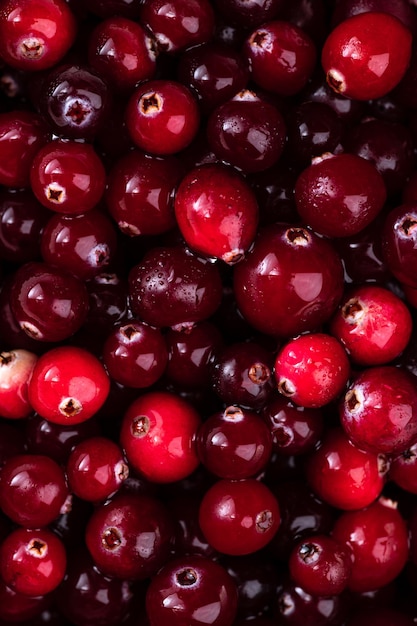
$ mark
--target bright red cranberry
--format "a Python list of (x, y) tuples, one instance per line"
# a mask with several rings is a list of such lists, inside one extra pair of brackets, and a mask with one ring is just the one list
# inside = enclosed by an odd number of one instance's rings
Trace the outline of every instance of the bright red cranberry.
[(38, 151), (47, 142), (47, 129), (39, 115), (30, 111), (24, 111), (0, 112), (0, 184), (13, 188), (29, 187), (30, 170), (33, 159)]
[(221, 259), (230, 264), (240, 261), (254, 239), (258, 222), (258, 205), (255, 197), (247, 182), (233, 168), (219, 164), (210, 164), (198, 167), (188, 172), (179, 185), (175, 197), (175, 212), (178, 225), (185, 240), (191, 248), (204, 255)]
[(358, 156), (345, 153), (336, 155), (330, 154), (317, 159), (299, 175), (295, 187), (295, 198), (298, 211), (303, 221), (319, 233), (331, 237), (346, 237), (356, 234), (372, 222), (381, 210), (386, 200), (386, 188), (382, 177), (372, 163)]
[(120, 434), (120, 441), (124, 450), (130, 466), (152, 482), (168, 483), (183, 479), (191, 474), (197, 467), (199, 463), (196, 450), (196, 435), (201, 422), (199, 415), (191, 404), (179, 396), (165, 392), (148, 392), (140, 397), (131, 404), (124, 416)]
[(335, 5), (332, 11), (331, 18), (332, 26), (336, 25), (354, 15), (371, 11), (379, 11), (384, 13), (388, 13), (394, 16), (398, 19), (413, 32), (415, 25), (416, 17), (411, 5), (406, 1), (402, 0), (339, 0)]
[(21, 266), (14, 275), (11, 291), (11, 308), (16, 319), (21, 328), (31, 337), (37, 340), (52, 342), (58, 342), (69, 337), (79, 329), (86, 318), (88, 307), (88, 300), (86, 288), (83, 282), (65, 270), (41, 262), (30, 262)]
[(350, 365), (346, 352), (340, 342), (325, 333), (309, 333), (291, 340), (282, 347), (276, 358), (274, 367), (275, 377), (279, 392), (296, 404), (309, 408), (318, 408), (327, 404), (337, 398), (346, 386), (350, 372)]
[(129, 275), (129, 288), (130, 302), (133, 313), (146, 323), (159, 327), (174, 327), (178, 329), (189, 327), (211, 316), (217, 309), (221, 300), (221, 280), (218, 267), (191, 254), (181, 245), (171, 247), (157, 247), (152, 249), (146, 254), (140, 263), (132, 268)]
[(41, 250), (44, 261), (48, 264), (68, 270), (80, 279), (87, 280), (106, 270), (107, 266), (114, 260), (117, 246), (117, 236), (115, 227), (106, 214), (98, 209), (93, 209), (87, 213), (74, 216), (56, 214), (51, 217), (43, 230), (41, 242)]
[(70, 214), (77, 214), (84, 213), (92, 209), (99, 201), (103, 194), (105, 186), (105, 171), (102, 162), (91, 145), (72, 141), (52, 141), (45, 145), (37, 152), (33, 162), (30, 174), (32, 190), (39, 201), (48, 208), (59, 213)]
[(325, 41), (322, 51), (322, 63), (329, 85), (337, 92), (347, 97), (362, 100), (374, 99), (385, 95), (396, 86), (404, 75), (410, 61), (412, 36), (409, 30), (397, 18), (389, 14), (372, 11), (353, 16), (345, 20), (332, 30)]
[(414, 271), (417, 255), (417, 206), (414, 202), (409, 204), (403, 204), (391, 210), (386, 217), (382, 233), (382, 243), (383, 257), (389, 269), (392, 273), (400, 282), (413, 288), (417, 288), (417, 279)]
[(330, 318), (337, 306), (343, 292), (343, 277), (341, 261), (331, 244), (303, 227), (280, 224), (274, 224), (260, 232), (252, 249), (247, 256), (234, 270), (234, 290), (237, 304), (242, 314), (253, 327), (267, 334), (279, 336), (293, 336), (305, 331), (314, 329)]
[(119, 383), (134, 388), (145, 388), (150, 386), (158, 380), (164, 372), (168, 359), (168, 354), (166, 344), (160, 330), (139, 322), (132, 320), (127, 323), (116, 327), (108, 337), (103, 347), (103, 359), (110, 376)]
[(348, 547), (325, 535), (313, 535), (303, 539), (294, 547), (289, 560), (289, 568), (291, 576), (296, 584), (300, 585), (307, 593), (320, 596), (329, 596), (339, 594), (345, 589), (348, 583), (352, 564), (352, 557)]
[(156, 70), (156, 57), (155, 42), (144, 29), (142, 25), (137, 22), (119, 15), (115, 15), (102, 21), (95, 27), (90, 36), (88, 48), (88, 57), (90, 66), (101, 74), (118, 90), (130, 90), (140, 81), (152, 78)]
[(66, 567), (66, 552), (61, 540), (53, 533), (46, 529), (30, 529), (18, 528), (10, 533), (6, 540), (0, 546), (0, 569), (3, 580), (15, 591), (24, 595), (33, 596), (42, 596), (56, 589), (64, 578)]
[[(146, 606), (147, 612), (151, 619), (152, 626), (180, 626), (186, 623), (190, 626), (204, 626), (208, 624), (215, 626), (232, 626), (237, 610), (237, 590), (232, 578), (220, 564), (200, 555), (181, 556), (166, 564), (151, 581), (146, 593)], [(175, 606), (170, 599), (175, 598)]]
[(310, 626), (339, 626), (345, 622), (347, 611), (346, 600), (343, 594), (327, 596), (318, 596), (307, 593), (303, 588), (292, 581), (289, 580), (279, 585), (276, 595), (275, 606), (275, 622), (287, 626), (298, 626), (302, 624), (307, 624)]
[(36, 199), (30, 190), (18, 190), (4, 189), (0, 194), (0, 257), (10, 262), (23, 264), (40, 258), (40, 241), (42, 231), (51, 214)]
[(87, 547), (95, 564), (104, 575), (120, 579), (143, 580), (156, 573), (167, 560), (170, 553), (170, 543), (173, 536), (173, 526), (167, 510), (161, 502), (153, 497), (141, 494), (131, 494), (117, 494), (108, 502), (97, 507), (88, 521), (85, 538)]
[(286, 129), (283, 117), (277, 108), (272, 104), (263, 100), (254, 93), (248, 90), (243, 90), (230, 100), (223, 103), (212, 112), (208, 120), (207, 129), (207, 137), (209, 145), (218, 159), (229, 163), (246, 173), (261, 171), (269, 168), (277, 162), (283, 151), (286, 139)]
[(414, 444), (413, 446), (391, 459), (389, 470), (389, 478), (402, 489), (413, 494), (417, 494), (417, 444)]
[(270, 430), (272, 437), (273, 449), (277, 452), (284, 455), (297, 455), (306, 453), (315, 447), (321, 436), (324, 424), (322, 412), (318, 409), (301, 407), (297, 406), (282, 396), (277, 394), (269, 399), (262, 410), (262, 415)]
[(58, 424), (67, 425), (72, 425), (83, 422), (91, 417), (99, 410), (106, 400), (110, 388), (109, 378), (101, 362), (92, 354), (81, 348), (66, 346), (61, 346), (48, 351), (39, 358), (34, 369), (29, 385), (29, 401), (36, 412), (46, 419)]
[(346, 544), (352, 551), (352, 567), (348, 585), (350, 590), (358, 592), (370, 591), (386, 585), (395, 579), (403, 569), (408, 559), (408, 532), (406, 524), (393, 502), (385, 499), (380, 499), (367, 508), (343, 513), (336, 522), (333, 531), (333, 539)]
[(106, 499), (115, 493), (121, 486), (124, 480), (128, 477), (129, 469), (123, 457), (121, 449), (110, 439), (103, 437), (92, 437), (78, 443), (73, 449), (68, 459), (66, 470), (70, 490), (78, 497), (88, 501), (99, 502)]
[(271, 540), (278, 529), (280, 522), (280, 512), (278, 503), (274, 495), (266, 485), (252, 478), (237, 481), (222, 479), (218, 481), (206, 491), (200, 506), (199, 519), (200, 526), (208, 542), (217, 550), (222, 553), (232, 555), (243, 555), (255, 552), (266, 546)]
[(200, 460), (207, 469), (218, 477), (229, 479), (241, 479), (254, 476), (263, 470), (269, 460), (272, 449), (272, 441), (271, 434), (266, 423), (254, 412), (234, 405), (226, 408), (223, 412), (215, 413), (205, 420), (198, 430), (197, 439), (197, 450)]
[(53, 66), (61, 60), (74, 42), (76, 34), (76, 23), (73, 15), (66, 2), (62, 0), (31, 0), (30, 8), (23, 0), (8, 0), (3, 4), (0, 16), (0, 57), (13, 67), (29, 71), (44, 70)]
[(107, 84), (98, 73), (84, 66), (67, 64), (55, 68), (47, 74), (43, 82), (38, 104), (41, 113), (57, 136), (72, 139), (83, 139), (87, 141), (93, 141), (100, 129), (104, 126), (111, 109), (110, 93)]
[(180, 55), (177, 72), (179, 80), (196, 93), (202, 110), (207, 113), (228, 100), (247, 86), (249, 71), (247, 64), (238, 50), (215, 41), (187, 49)]
[(265, 23), (251, 33), (244, 44), (243, 52), (249, 62), (251, 69), (251, 76), (254, 82), (263, 89), (285, 96), (290, 96), (296, 94), (304, 87), (311, 76), (316, 62), (316, 48), (311, 38), (301, 29), (289, 22), (278, 20), (273, 20)]
[(361, 448), (379, 453), (398, 454), (408, 449), (417, 439), (417, 388), (414, 376), (404, 369), (391, 366), (380, 366), (366, 369), (358, 376), (349, 388), (340, 406), (340, 417), (342, 425), (349, 437)]
[(68, 489), (63, 471), (59, 465), (47, 456), (25, 454), (12, 457), (4, 464), (0, 476), (0, 505), (4, 513), (16, 523), (27, 528), (37, 528), (48, 525), (60, 515), (65, 509), (65, 505), (68, 495)]
[(132, 236), (161, 234), (175, 227), (175, 218), (173, 208), (173, 197), (176, 186), (184, 174), (182, 163), (173, 156), (159, 158), (148, 156), (138, 150), (134, 150), (124, 155), (115, 162), (109, 174), (107, 183), (106, 201), (110, 214), (117, 223), (119, 228), (124, 234)]
[(37, 355), (29, 351), (21, 349), (14, 350), (0, 353), (0, 413), (1, 417), (9, 419), (22, 419), (28, 417), (33, 411), (28, 399), (28, 384), (37, 360)]
[(380, 496), (385, 483), (386, 473), (389, 465), (387, 459), (382, 455), (374, 452), (362, 450), (352, 443), (340, 428), (334, 428), (327, 431), (324, 439), (316, 450), (309, 457), (307, 468), (307, 479), (313, 490), (322, 500), (339, 509), (348, 510), (360, 509), (369, 505)]
[(139, 85), (129, 100), (126, 109), (126, 125), (132, 140), (142, 151), (161, 156), (174, 154), (186, 148), (195, 137), (199, 126), (200, 115), (196, 99), (188, 88), (176, 81), (159, 79), (160, 80), (146, 81)]
[(212, 6), (209, 0), (156, 0), (144, 0), (141, 5), (141, 22), (154, 34), (159, 50), (171, 53), (199, 44), (205, 43), (211, 39), (214, 31), (215, 18)]
[(387, 364), (399, 355), (407, 346), (411, 337), (412, 325), (411, 315), (407, 307), (399, 297), (387, 289), (373, 285), (368, 285), (352, 289), (342, 301), (339, 309), (331, 321), (330, 331), (345, 347), (351, 360), (357, 364), (370, 366)]

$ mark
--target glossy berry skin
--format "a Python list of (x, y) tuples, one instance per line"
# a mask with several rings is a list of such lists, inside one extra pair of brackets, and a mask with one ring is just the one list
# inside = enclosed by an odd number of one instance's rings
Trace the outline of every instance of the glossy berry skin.
[(93, 416), (103, 405), (109, 392), (110, 385), (109, 378), (101, 362), (91, 353), (81, 348), (69, 346), (60, 346), (52, 349), (43, 354), (36, 363), (29, 386), (29, 400), (33, 408), (38, 414), (54, 423), (65, 425), (72, 425), (83, 422)]
[(159, 247), (153, 248), (145, 255), (140, 263), (132, 267), (129, 274), (129, 288), (130, 304), (133, 312), (138, 318), (152, 326), (161, 327), (173, 327), (179, 329), (183, 329), (210, 317), (217, 309), (220, 304), (222, 292), (222, 285), (218, 267), (191, 254), (183, 247), (178, 245), (171, 247)]
[(411, 337), (412, 321), (410, 311), (401, 299), (389, 290), (378, 286), (368, 285), (355, 288), (349, 292), (342, 301), (339, 309), (331, 321), (330, 331), (344, 346), (353, 362), (362, 365), (370, 366), (387, 364), (399, 355), (407, 346)]
[(121, 494), (115, 494), (112, 499), (96, 508), (87, 524), (85, 538), (87, 547), (95, 564), (104, 575), (125, 580), (142, 580), (154, 575), (167, 560), (170, 552), (170, 545), (173, 535), (173, 526), (167, 510), (163, 504), (157, 499), (148, 495), (131, 493)]
[(124, 416), (120, 433), (120, 443), (125, 452), (129, 465), (142, 475), (152, 482), (161, 483), (168, 483), (183, 479), (191, 474), (197, 467), (199, 463), (196, 450), (196, 435), (201, 422), (199, 415), (191, 404), (179, 396), (166, 392), (156, 392), (145, 393), (131, 404)]
[(393, 502), (385, 499), (380, 499), (367, 508), (356, 511), (345, 512), (339, 517), (334, 526), (332, 535), (335, 540), (345, 543), (352, 551), (352, 567), (348, 587), (351, 591), (358, 592), (371, 591), (388, 584), (396, 578), (406, 564), (408, 557), (408, 532), (406, 524)]
[(266, 546), (271, 540), (278, 529), (280, 522), (280, 514), (279, 505), (274, 495), (265, 484), (252, 478), (237, 481), (221, 479), (208, 489), (202, 499), (199, 512), (199, 523), (205, 537), (215, 550), (225, 554), (234, 555), (243, 555), (255, 552)]
[(416, 470), (417, 456), (417, 444), (415, 444), (399, 455), (391, 459), (389, 470), (389, 478), (402, 489), (410, 493), (417, 494), (417, 474)]
[(159, 80), (146, 81), (140, 84), (129, 99), (126, 109), (126, 125), (130, 136), (135, 145), (145, 152), (160, 156), (175, 154), (188, 146), (196, 135), (199, 125), (200, 117), (197, 103), (195, 98), (189, 89), (176, 81), (159, 79)]
[(16, 349), (8, 352), (5, 351), (0, 353), (0, 416), (9, 419), (23, 419), (29, 416), (32, 412), (32, 408), (28, 400), (28, 384), (37, 360), (37, 355), (32, 352), (22, 349)]
[(344, 596), (340, 594), (325, 597), (313, 595), (308, 593), (300, 586), (289, 580), (286, 580), (278, 586), (275, 603), (275, 623), (284, 624), (287, 626), (298, 626), (301, 624), (309, 624), (309, 626), (340, 626), (344, 621), (346, 614), (346, 602)]
[(215, 4), (221, 14), (227, 19), (228, 23), (235, 24), (244, 28), (255, 27), (273, 19), (284, 10), (284, 3), (280, 0), (215, 0)]
[(274, 368), (275, 377), (279, 392), (296, 404), (308, 408), (319, 408), (336, 399), (346, 386), (350, 372), (350, 365), (346, 352), (341, 344), (333, 337), (324, 333), (309, 333), (291, 340), (283, 346), (276, 358)]
[(18, 528), (10, 533), (0, 548), (0, 570), (3, 580), (16, 592), (29, 596), (41, 596), (51, 592), (61, 583), (64, 577), (66, 568), (66, 554), (64, 546), (60, 539), (53, 533), (46, 529), (30, 529)]
[[(243, 55), (247, 58), (251, 68), (251, 77), (258, 86), (266, 90), (284, 96), (291, 96), (296, 94), (305, 86), (313, 71), (316, 60), (316, 48), (312, 40), (303, 30), (289, 22), (278, 20), (273, 20), (267, 22), (252, 32), (246, 40), (243, 49)], [(291, 59), (290, 64), (287, 59)]]
[(253, 92), (247, 90), (243, 90), (228, 101), (222, 104), (213, 111), (209, 118), (207, 126), (207, 138), (209, 145), (219, 160), (229, 163), (246, 173), (251, 173), (267, 169), (277, 162), (283, 151), (286, 138), (286, 130), (284, 120), (280, 112), (274, 105), (264, 101)]
[(35, 71), (47, 69), (59, 62), (73, 44), (76, 34), (76, 23), (73, 15), (66, 2), (62, 0), (36, 0), (31, 3), (29, 11), (27, 4), (19, 0), (8, 0), (3, 4), (0, 16), (0, 55), (2, 59), (13, 67), (23, 70)]
[(174, 208), (178, 225), (185, 240), (192, 249), (205, 256), (218, 258), (230, 264), (240, 261), (255, 237), (258, 221), (258, 205), (255, 196), (247, 182), (231, 167), (215, 163), (200, 166), (189, 171), (182, 180), (176, 192)]
[(200, 460), (207, 469), (218, 477), (237, 480), (254, 476), (263, 470), (269, 460), (272, 450), (272, 437), (267, 425), (256, 413), (249, 410), (244, 410), (236, 406), (229, 406), (223, 412), (215, 413), (205, 420), (199, 429), (197, 436), (197, 450)]
[(33, 161), (30, 174), (31, 186), (34, 194), (41, 203), (52, 211), (65, 214), (80, 214), (91, 210), (100, 200), (104, 192), (106, 177), (103, 164), (92, 146), (72, 141), (52, 141), (43, 146), (37, 153)]
[(128, 476), (129, 470), (119, 446), (110, 439), (103, 437), (92, 437), (80, 442), (73, 448), (66, 465), (66, 471), (71, 492), (81, 499), (93, 502), (99, 502), (109, 497), (119, 489), (124, 481)]
[(324, 501), (334, 507), (344, 510), (356, 510), (368, 506), (380, 496), (385, 483), (388, 464), (386, 457), (377, 453), (360, 449), (350, 441), (341, 428), (332, 428), (327, 431), (323, 440), (317, 449), (313, 451), (309, 457), (307, 467), (307, 479), (314, 492)]
[[(145, 599), (147, 612), (150, 617), (152, 626), (181, 626), (186, 623), (190, 626), (204, 626), (209, 623), (213, 626), (233, 626), (237, 610), (237, 590), (234, 581), (222, 565), (208, 558), (198, 555), (190, 555), (176, 558), (165, 565), (152, 580), (147, 590)], [(173, 597), (177, 598), (174, 606), (167, 600)]]
[(47, 128), (41, 117), (34, 112), (22, 110), (22, 111), (0, 112), (0, 184), (14, 188), (29, 187), (30, 181), (30, 170), (33, 159), (38, 151), (47, 142)]
[(123, 233), (130, 236), (161, 234), (175, 227), (175, 218), (173, 208), (173, 200), (175, 188), (183, 175), (183, 168), (179, 160), (173, 156), (158, 158), (147, 155), (138, 150), (133, 150), (116, 161), (109, 174), (107, 182), (106, 201), (109, 212)]
[(373, 164), (360, 157), (350, 154), (345, 153), (334, 155), (324, 155), (302, 171), (296, 182), (295, 189), (295, 197), (297, 210), (302, 220), (320, 234), (330, 237), (348, 237), (359, 232), (372, 222), (381, 210), (386, 200), (386, 189), (382, 177)]
[(20, 327), (33, 339), (48, 342), (56, 342), (64, 340), (74, 334), (82, 325), (86, 317), (88, 309), (88, 299), (86, 287), (83, 282), (65, 270), (40, 262), (30, 262), (20, 266), (13, 276), (10, 300), (12, 311)]
[(145, 0), (141, 5), (140, 22), (151, 31), (156, 40), (158, 49), (165, 52), (174, 53), (189, 47), (207, 42), (211, 39), (214, 30), (215, 20), (213, 9), (209, 0), (162, 0)]
[(30, 596), (24, 595), (13, 590), (1, 579), (0, 582), (0, 618), (6, 623), (15, 623), (16, 621), (24, 623), (25, 620), (30, 620), (33, 625), (40, 614), (50, 606), (50, 596)]
[(57, 463), (45, 455), (37, 455), (24, 454), (14, 456), (7, 460), (2, 469), (0, 479), (0, 505), (4, 513), (17, 524), (29, 528), (37, 528), (48, 525), (58, 517), (60, 513), (64, 511), (64, 507), (68, 494), (68, 489), (63, 471)]
[(338, 255), (330, 244), (305, 228), (281, 224), (275, 224), (260, 231), (253, 247), (244, 260), (235, 267), (234, 274), (234, 291), (238, 307), (245, 318), (253, 327), (267, 334), (283, 337), (294, 336), (302, 332), (314, 329), (326, 321), (334, 312), (341, 297), (343, 288), (342, 266)]
[(135, 87), (138, 82), (152, 78), (156, 69), (156, 60), (157, 56), (154, 41), (140, 24), (132, 20), (119, 15), (115, 15), (97, 24), (90, 36), (88, 48), (88, 58), (90, 66), (97, 71), (113, 85), (115, 89), (127, 91)]
[(388, 93), (398, 84), (405, 73), (411, 57), (411, 45), (412, 37), (410, 31), (393, 15), (372, 11), (353, 16), (343, 21), (331, 31), (323, 46), (321, 62), (329, 84), (336, 92), (357, 100), (366, 100), (378, 98)]
[(168, 359), (167, 347), (162, 334), (160, 330), (139, 322), (132, 320), (125, 324), (117, 326), (107, 338), (103, 348), (103, 359), (110, 376), (116, 381), (126, 386), (136, 388), (147, 388), (156, 382), (164, 372)]
[(289, 560), (289, 568), (292, 579), (309, 594), (321, 596), (328, 596), (340, 594), (347, 586), (352, 565), (352, 557), (348, 547), (325, 535), (313, 535), (303, 539), (295, 545)]
[(386, 217), (382, 232), (382, 247), (383, 257), (391, 273), (402, 283), (413, 288), (417, 288), (417, 281), (414, 269), (416, 265), (417, 253), (417, 205), (413, 202), (411, 203), (403, 204), (390, 211)]
[(354, 381), (347, 392), (340, 406), (340, 417), (342, 425), (347, 434), (360, 448), (378, 453), (399, 454), (407, 449), (417, 441), (417, 420), (416, 416), (417, 390), (414, 376), (404, 369), (386, 365), (369, 368), (363, 371)]

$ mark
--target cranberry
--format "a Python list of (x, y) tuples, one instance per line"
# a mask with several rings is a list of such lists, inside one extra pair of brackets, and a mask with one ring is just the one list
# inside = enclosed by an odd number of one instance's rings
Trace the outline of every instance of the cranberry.
[[(232, 626), (237, 610), (237, 590), (232, 578), (220, 564), (200, 555), (191, 555), (178, 558), (165, 565), (152, 580), (146, 593), (146, 606), (148, 614), (151, 618), (153, 626), (164, 626), (168, 623), (172, 626), (180, 626), (186, 622), (190, 626), (203, 626), (208, 623), (214, 626)], [(168, 600), (172, 597), (176, 597), (175, 606)]]
[(417, 444), (413, 444), (410, 448), (404, 451), (399, 455), (391, 459), (389, 470), (389, 477), (393, 482), (404, 490), (411, 493), (417, 493), (416, 471), (417, 451)]
[(416, 235), (417, 213), (415, 202), (408, 204), (404, 204), (397, 207), (390, 211), (386, 217), (382, 233), (382, 244), (383, 256), (389, 269), (396, 278), (401, 282), (413, 288), (417, 288), (417, 281), (413, 269), (415, 262), (417, 247)]
[(200, 506), (199, 517), (200, 526), (208, 542), (217, 550), (222, 553), (232, 555), (243, 555), (255, 552), (266, 546), (271, 540), (278, 529), (280, 522), (280, 515), (279, 504), (270, 489), (263, 483), (251, 478), (247, 478), (239, 481), (221, 479), (206, 491)]
[(10, 419), (22, 419), (28, 417), (33, 411), (28, 399), (28, 384), (37, 360), (37, 355), (27, 350), (17, 349), (12, 351), (0, 353), (0, 415), (5, 418)]
[(254, 195), (246, 181), (233, 169), (219, 164), (212, 164), (198, 167), (192, 170), (182, 179), (175, 196), (175, 213), (179, 227), (188, 245), (196, 251), (204, 255), (221, 259), (227, 263), (232, 264), (240, 261), (255, 237), (258, 220), (258, 206)]
[(280, 0), (215, 0), (216, 7), (229, 22), (235, 23), (245, 28), (251, 27), (255, 27), (275, 18), (283, 9), (284, 2)]
[(383, 96), (396, 86), (404, 75), (410, 61), (412, 36), (409, 30), (397, 18), (389, 14), (372, 11), (352, 16), (343, 21), (331, 31), (324, 44), (322, 51), (322, 63), (329, 85), (336, 91), (348, 97), (360, 100), (368, 100)]
[(320, 596), (308, 594), (302, 587), (291, 581), (285, 581), (279, 587), (277, 592), (275, 612), (278, 623), (290, 626), (298, 626), (301, 624), (309, 624), (309, 626), (338, 626), (344, 623), (347, 611), (347, 609), (343, 595)]
[(126, 454), (129, 464), (137, 471), (151, 481), (164, 483), (180, 480), (188, 476), (197, 468), (199, 461), (197, 456), (195, 439), (200, 423), (200, 417), (192, 405), (178, 396), (165, 392), (149, 392), (141, 396), (130, 405), (124, 416), (120, 436), (121, 444)]
[(304, 331), (313, 330), (330, 318), (337, 306), (342, 294), (343, 282), (341, 261), (331, 244), (303, 227), (280, 224), (275, 224), (260, 232), (252, 249), (244, 260), (236, 266), (234, 273), (234, 288), (237, 304), (243, 315), (253, 327), (264, 333), (284, 337), (298, 334)]
[(19, 622), (23, 624), (26, 619), (33, 623), (38, 615), (40, 615), (50, 604), (51, 595), (30, 596), (14, 591), (0, 578), (0, 618), (6, 623), (12, 623)]
[(316, 160), (299, 175), (295, 187), (295, 198), (298, 211), (302, 219), (318, 233), (331, 237), (346, 237), (356, 234), (372, 222), (381, 210), (386, 200), (386, 188), (382, 177), (373, 164), (358, 156), (345, 153), (336, 155), (326, 154)]

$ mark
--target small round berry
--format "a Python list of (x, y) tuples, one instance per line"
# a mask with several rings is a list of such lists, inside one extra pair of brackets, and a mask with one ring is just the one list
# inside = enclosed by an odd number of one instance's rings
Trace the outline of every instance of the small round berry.
[(389, 479), (391, 480), (402, 489), (413, 494), (417, 494), (417, 473), (416, 469), (417, 465), (417, 444), (413, 444), (410, 448), (406, 450), (399, 455), (391, 459), (389, 469)]
[(28, 399), (28, 385), (38, 357), (32, 352), (22, 349), (16, 349), (7, 352), (5, 351), (0, 353), (0, 416), (9, 419), (23, 419), (29, 416), (33, 411)]
[(417, 255), (417, 205), (413, 202), (411, 203), (403, 204), (391, 210), (386, 217), (381, 236), (383, 257), (390, 271), (398, 281), (412, 288), (417, 288), (417, 280), (415, 270)]

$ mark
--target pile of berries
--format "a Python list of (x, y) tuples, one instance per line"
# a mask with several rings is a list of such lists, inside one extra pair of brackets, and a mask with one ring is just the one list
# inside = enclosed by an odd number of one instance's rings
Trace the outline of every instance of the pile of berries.
[(413, 626), (417, 618), (417, 4), (409, 0), (0, 0), (0, 626)]

